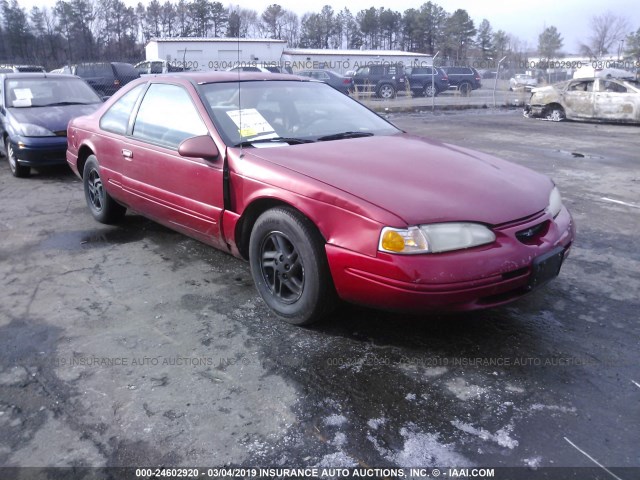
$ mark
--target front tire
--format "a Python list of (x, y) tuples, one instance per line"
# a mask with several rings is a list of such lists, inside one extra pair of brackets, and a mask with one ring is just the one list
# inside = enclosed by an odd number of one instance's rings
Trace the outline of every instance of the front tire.
[(277, 316), (289, 323), (297, 325), (308, 325), (319, 320), (334, 308), (336, 297), (324, 249), (324, 241), (312, 223), (297, 211), (286, 207), (279, 207), (264, 212), (257, 220), (251, 233), (249, 248), (249, 257), (252, 276), (258, 291), (265, 302)]
[(92, 215), (98, 222), (108, 224), (118, 223), (124, 216), (127, 208), (119, 204), (109, 195), (105, 189), (100, 175), (99, 166), (95, 155), (90, 155), (87, 159), (83, 171), (83, 182), (86, 201)]
[(545, 118), (550, 121), (558, 122), (562, 121), (566, 118), (565, 113), (562, 107), (557, 106), (553, 106), (548, 108), (546, 112)]
[(24, 178), (30, 176), (30, 167), (25, 166), (21, 165), (17, 159), (9, 138), (7, 138), (5, 142), (5, 151), (12, 175), (17, 178)]

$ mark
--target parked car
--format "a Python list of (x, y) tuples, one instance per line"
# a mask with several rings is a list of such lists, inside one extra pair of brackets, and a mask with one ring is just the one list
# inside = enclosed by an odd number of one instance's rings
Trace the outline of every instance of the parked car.
[(482, 78), (478, 71), (472, 67), (465, 67), (453, 66), (451, 67), (442, 67), (448, 77), (451, 88), (455, 88), (463, 95), (469, 95), (474, 90), (481, 88), (482, 84), (481, 82)]
[(525, 90), (529, 91), (537, 86), (538, 82), (537, 78), (531, 75), (520, 73), (522, 74), (515, 74), (510, 80), (510, 90)]
[(524, 115), (528, 117), (540, 117), (555, 121), (561, 121), (565, 119), (608, 121), (630, 123), (640, 123), (640, 84), (634, 81), (598, 78), (576, 79), (549, 86), (533, 89), (529, 103), (525, 106)]
[(75, 65), (63, 67), (63, 73), (69, 73), (83, 78), (103, 99), (111, 96), (123, 86), (132, 81), (140, 77), (140, 73), (136, 70), (132, 64), (119, 62), (99, 62), (97, 63), (83, 63)]
[(12, 174), (17, 177), (29, 176), (31, 167), (65, 164), (67, 141), (67, 124), (73, 117), (93, 112), (103, 102), (90, 87), (80, 78), (67, 75), (54, 75), (31, 73), (22, 74), (0, 74), (0, 135), (2, 140), (0, 150), (7, 157)]
[(330, 70), (318, 69), (314, 70), (305, 70), (296, 72), (296, 75), (310, 78), (321, 82), (326, 83), (342, 93), (347, 94), (353, 89), (353, 78), (344, 76)]
[(412, 94), (418, 96), (425, 96), (429, 97), (436, 96), (440, 93), (449, 89), (449, 82), (447, 74), (441, 69), (430, 67), (409, 67), (405, 69), (408, 81)]
[(594, 77), (610, 79), (613, 78), (635, 80), (635, 74), (626, 70), (617, 68), (599, 68), (589, 65), (578, 69), (574, 72), (573, 77), (575, 79), (594, 78)]
[(68, 163), (83, 182), (88, 208), (96, 220), (109, 224), (121, 220), (127, 208), (248, 261), (256, 287), (266, 304), (281, 318), (294, 324), (308, 324), (330, 313), (336, 298), (385, 309), (417, 311), (478, 309), (508, 303), (557, 276), (574, 238), (574, 223), (552, 181), (546, 176), (489, 155), (406, 134), (359, 103), (323, 83), (283, 74), (245, 74), (240, 82), (233, 73), (213, 72), (147, 77), (133, 82), (92, 115), (74, 119), (69, 125)]
[(41, 72), (45, 72), (44, 67), (36, 65), (0, 65), (0, 73), (20, 73)]
[(385, 63), (365, 66), (358, 68), (353, 77), (353, 87), (356, 92), (372, 92), (378, 97), (384, 99), (395, 98), (398, 91), (405, 90), (407, 85), (404, 67), (400, 64), (394, 64)]

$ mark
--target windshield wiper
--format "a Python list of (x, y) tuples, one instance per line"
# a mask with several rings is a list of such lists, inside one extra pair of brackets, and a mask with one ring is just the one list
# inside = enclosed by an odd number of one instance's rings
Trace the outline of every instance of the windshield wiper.
[(269, 138), (264, 138), (253, 140), (246, 140), (235, 145), (235, 147), (241, 147), (250, 146), (257, 143), (287, 143), (291, 145), (309, 143), (313, 143), (314, 141), (309, 139), (305, 139), (292, 137), (271, 137)]
[(352, 131), (345, 131), (347, 132), (342, 132), (334, 134), (323, 136), (318, 138), (317, 141), (326, 141), (344, 139), (354, 138), (365, 137), (373, 136), (374, 134), (370, 132)]
[(38, 105), (32, 105), (35, 107), (46, 107), (57, 106), (76, 105), (89, 105), (95, 103), (99, 103), (97, 102), (88, 103), (86, 102), (70, 101), (67, 101), (63, 102), (59, 102), (46, 104)]

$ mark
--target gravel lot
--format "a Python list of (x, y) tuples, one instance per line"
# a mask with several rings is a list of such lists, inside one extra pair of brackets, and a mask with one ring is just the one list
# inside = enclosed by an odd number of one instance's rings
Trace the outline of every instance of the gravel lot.
[[(453, 316), (406, 317), (347, 305), (326, 322), (308, 330), (276, 321), (256, 293), (247, 264), (130, 213), (121, 227), (96, 224), (85, 206), (81, 183), (65, 168), (37, 172), (29, 179), (13, 179), (4, 158), (0, 168), (0, 466), (220, 466), (225, 464), (254, 466), (485, 467), (518, 467), (535, 478), (614, 478), (597, 466), (630, 468), (614, 471), (622, 479), (640, 478), (640, 368), (640, 246), (640, 127), (630, 126), (548, 122), (523, 118), (519, 111), (474, 111), (455, 113), (395, 114), (388, 118), (407, 131), (495, 154), (554, 177), (578, 225), (578, 238), (558, 280), (514, 304), (486, 312)], [(535, 470), (542, 467), (595, 467), (591, 470)]]

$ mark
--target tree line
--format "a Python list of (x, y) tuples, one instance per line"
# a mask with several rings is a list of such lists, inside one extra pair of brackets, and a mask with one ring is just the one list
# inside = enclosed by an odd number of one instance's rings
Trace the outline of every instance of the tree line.
[[(263, 12), (236, 6), (226, 7), (218, 1), (204, 0), (151, 1), (145, 5), (141, 2), (130, 8), (121, 0), (60, 0), (51, 8), (35, 6), (28, 12), (14, 0), (0, 0), (0, 58), (15, 63), (39, 63), (51, 68), (81, 61), (112, 60), (135, 62), (144, 58), (144, 45), (153, 37), (230, 37), (283, 39), (290, 47), (307, 48), (394, 49), (432, 54), (440, 51), (440, 58), (449, 63), (468, 63), (469, 59), (494, 61), (506, 56), (513, 62), (522, 62), (536, 47), (503, 30), (494, 30), (487, 18), (476, 25), (464, 8), (449, 12), (436, 3), (430, 1), (417, 8), (409, 8), (402, 13), (383, 7), (366, 9), (353, 13), (346, 7), (337, 12), (327, 4), (318, 11), (300, 16), (276, 4), (269, 5)], [(591, 18), (590, 35), (581, 46), (583, 53), (594, 57), (609, 53), (617, 47), (624, 54), (640, 60), (640, 30), (630, 33), (627, 19), (607, 13)], [(542, 57), (551, 58), (561, 53), (563, 46), (562, 35), (553, 25), (544, 29), (538, 39), (537, 51)]]

